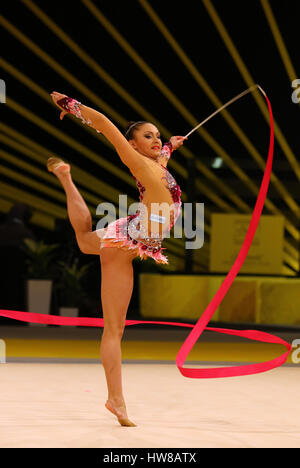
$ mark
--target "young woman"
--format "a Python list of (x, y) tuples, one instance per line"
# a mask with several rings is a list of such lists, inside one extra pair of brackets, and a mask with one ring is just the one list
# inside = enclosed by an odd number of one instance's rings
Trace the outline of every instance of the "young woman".
[(102, 280), (101, 281), (101, 295), (104, 323), (104, 327), (101, 343), (101, 358), (107, 380), (108, 398), (105, 405), (107, 409), (117, 416), (119, 423), (123, 426), (136, 426), (128, 418), (122, 387), (121, 366), (121, 341), (124, 331), (127, 309), (129, 305), (133, 289), (133, 259), (138, 256), (142, 259), (150, 257), (159, 263), (168, 263), (168, 259), (162, 253), (162, 241), (176, 221), (180, 211), (181, 202), (180, 197), (181, 191), (175, 180), (166, 168), (171, 152), (183, 144), (184, 136), (174, 136), (163, 147), (158, 129), (153, 124), (143, 121), (130, 123), (124, 136), (106, 116), (63, 94), (53, 92), (51, 96), (56, 105), (61, 109), (60, 120), (67, 113), (71, 113), (102, 134), (113, 144), (122, 161), (129, 169), (136, 181), (140, 194), (139, 210), (134, 214), (110, 223), (106, 228), (92, 231), (92, 217), (82, 197), (72, 181), (69, 164), (57, 158), (50, 158), (47, 162), (48, 170), (58, 177), (66, 193), (68, 215), (76, 236), (79, 248), (83, 253), (100, 255)]

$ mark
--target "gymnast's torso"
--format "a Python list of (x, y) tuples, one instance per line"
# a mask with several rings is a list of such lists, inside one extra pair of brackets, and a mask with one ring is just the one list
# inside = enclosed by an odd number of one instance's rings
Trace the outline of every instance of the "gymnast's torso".
[[(172, 151), (170, 145), (166, 144), (162, 149), (159, 157), (155, 160), (141, 155), (142, 161), (136, 167), (131, 165), (130, 170), (136, 182), (139, 193), (140, 202), (136, 213), (120, 219), (110, 224), (105, 235), (106, 243), (103, 247), (116, 246), (120, 246), (130, 249), (137, 249), (141, 258), (145, 258), (149, 256), (161, 263), (168, 263), (167, 258), (160, 252), (163, 250), (161, 246), (162, 240), (166, 237), (176, 221), (180, 213), (181, 201), (181, 190), (173, 176), (169, 172), (166, 167)], [(113, 227), (117, 231), (115, 240), (109, 240), (113, 232)]]
[(131, 224), (132, 226), (137, 228), (135, 233), (133, 229), (129, 229), (132, 233), (137, 235), (139, 239), (158, 239), (162, 240), (167, 234), (175, 223), (180, 211), (181, 201), (180, 197), (181, 193), (180, 189), (174, 178), (167, 169), (167, 163), (171, 153), (171, 150), (166, 144), (162, 149), (161, 153), (157, 160), (149, 158), (144, 158), (144, 167), (139, 171), (138, 178), (134, 175), (140, 195), (140, 200), (139, 209), (137, 212), (137, 216)]

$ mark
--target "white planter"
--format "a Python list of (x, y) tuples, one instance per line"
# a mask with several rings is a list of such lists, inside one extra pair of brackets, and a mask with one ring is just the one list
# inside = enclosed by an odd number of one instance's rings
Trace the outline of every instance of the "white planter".
[[(51, 299), (52, 289), (52, 280), (27, 280), (27, 308), (28, 312), (43, 314), (49, 314), (50, 312)], [(46, 326), (46, 324), (30, 323), (29, 326)]]

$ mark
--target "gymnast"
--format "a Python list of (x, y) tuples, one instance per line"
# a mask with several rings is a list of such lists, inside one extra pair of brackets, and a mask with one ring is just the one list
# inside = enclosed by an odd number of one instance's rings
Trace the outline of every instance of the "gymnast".
[(92, 231), (92, 218), (88, 208), (71, 177), (70, 165), (58, 158), (50, 157), (47, 162), (47, 167), (60, 181), (66, 193), (68, 217), (75, 232), (77, 242), (81, 253), (99, 255), (101, 264), (101, 296), (104, 324), (104, 328), (101, 341), (101, 360), (105, 370), (108, 392), (108, 396), (105, 407), (115, 415), (121, 425), (131, 427), (136, 426), (128, 417), (122, 386), (121, 365), (122, 361), (121, 350), (121, 342), (124, 331), (127, 311), (133, 291), (133, 259), (137, 257), (143, 260), (151, 257), (156, 263), (168, 264), (168, 259), (162, 252), (162, 242), (174, 225), (180, 213), (181, 201), (181, 189), (167, 169), (167, 164), (172, 152), (181, 146), (186, 138), (182, 136), (173, 136), (163, 147), (158, 129), (152, 123), (144, 121), (130, 122), (124, 136), (106, 116), (63, 94), (52, 92), (51, 96), (54, 102), (61, 110), (60, 120), (69, 112), (106, 137), (114, 147), (123, 163), (128, 167), (136, 182), (140, 197), (139, 208), (136, 213), (112, 222), (105, 228)]

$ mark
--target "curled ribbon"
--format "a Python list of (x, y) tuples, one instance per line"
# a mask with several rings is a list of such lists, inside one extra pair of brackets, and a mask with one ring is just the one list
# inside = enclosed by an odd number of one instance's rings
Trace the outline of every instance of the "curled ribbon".
[[(270, 120), (270, 139), (267, 163), (259, 193), (249, 227), (241, 249), (233, 265), (217, 292), (202, 315), (195, 325), (173, 322), (167, 322), (126, 320), (125, 326), (141, 324), (168, 325), (193, 328), (176, 356), (176, 364), (182, 375), (189, 378), (208, 378), (229, 377), (247, 375), (268, 371), (285, 363), (292, 348), (290, 344), (278, 337), (267, 333), (255, 330), (235, 330), (207, 327), (206, 326), (228, 291), (245, 260), (257, 228), (262, 211), (268, 188), (272, 167), (274, 144), (274, 130), (272, 110), (270, 102), (266, 94), (259, 86), (255, 85), (239, 95), (220, 108), (214, 115), (228, 105), (252, 90), (253, 88), (258, 87), (265, 97), (268, 105)], [(205, 369), (195, 368), (183, 368), (184, 363), (189, 353), (200, 336), (204, 329), (267, 343), (283, 344), (288, 350), (278, 357), (269, 361), (247, 365)], [(81, 326), (104, 327), (104, 319), (99, 318), (79, 317), (74, 318), (58, 316), (6, 310), (0, 310), (0, 316), (27, 322), (69, 326)], [(188, 134), (190, 134), (202, 124), (200, 124)]]

